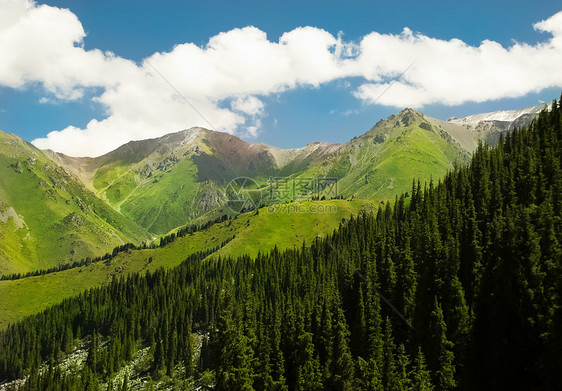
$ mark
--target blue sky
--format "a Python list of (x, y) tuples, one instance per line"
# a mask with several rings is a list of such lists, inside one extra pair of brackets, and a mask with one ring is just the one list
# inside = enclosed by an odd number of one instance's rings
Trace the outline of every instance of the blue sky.
[[(376, 121), (411, 105), (431, 116), (442, 119), (481, 112), (530, 106), (559, 97), (562, 86), (562, 75), (544, 76), (540, 72), (552, 72), (546, 63), (558, 61), (562, 46), (552, 35), (562, 37), (555, 18), (540, 31), (533, 24), (547, 20), (562, 10), (559, 1), (433, 2), (315, 1), (225, 1), (52, 1), (36, 2), (6, 0), (22, 4), (8, 21), (0, 19), (0, 44), (12, 49), (4, 71), (0, 64), (0, 130), (17, 134), (27, 140), (44, 139), (36, 144), (74, 155), (96, 155), (132, 139), (151, 137), (209, 122), (218, 130), (229, 131), (248, 141), (259, 141), (284, 148), (299, 147), (313, 141), (345, 141), (368, 130)], [(237, 50), (232, 72), (221, 64), (230, 61), (231, 46), (243, 51), (246, 46), (255, 51), (255, 46), (279, 54), (281, 61), (318, 61), (318, 69), (311, 69), (305, 64), (280, 68), (261, 57), (263, 74), (251, 69), (244, 75), (244, 56)], [(392, 86), (385, 96), (373, 104), (373, 99), (413, 61), (413, 69), (404, 75), (404, 83)], [(203, 121), (152, 69), (152, 65), (206, 117)], [(300, 31), (279, 50), (279, 41), (294, 31)], [(545, 66), (530, 66), (524, 56), (532, 57)], [(450, 69), (462, 68), (464, 54), (468, 65), (465, 74)], [(466, 75), (467, 81), (451, 88), (446, 86)], [(373, 105), (352, 127), (348, 128), (369, 105)], [(173, 49), (182, 44), (193, 44), (184, 51)], [(211, 77), (205, 73), (208, 67), (218, 67)], [(508, 69), (504, 72), (493, 69), (495, 63)], [(14, 24), (20, 18), (36, 22)], [(433, 58), (418, 60), (427, 51)], [(483, 40), (493, 41), (483, 50)], [(427, 87), (442, 82), (446, 87)], [(509, 50), (518, 43), (523, 49)], [(508, 80), (521, 87), (512, 89)], [(214, 47), (208, 41), (217, 36)], [(193, 72), (203, 75), (192, 80)], [(298, 29), (307, 25), (315, 29)], [(189, 63), (189, 74), (183, 65)]]

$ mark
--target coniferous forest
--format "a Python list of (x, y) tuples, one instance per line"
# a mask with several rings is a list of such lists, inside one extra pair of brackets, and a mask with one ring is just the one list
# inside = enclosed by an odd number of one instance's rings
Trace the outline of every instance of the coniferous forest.
[[(468, 165), (458, 167), (438, 181), (425, 184), (414, 181), (411, 192), (369, 214), (362, 214), (342, 223), (335, 233), (298, 248), (250, 257), (209, 259), (203, 253), (190, 257), (178, 268), (122, 277), (17, 323), (0, 333), (0, 379), (28, 378), (20, 390), (127, 390), (128, 379), (117, 381), (114, 375), (142, 349), (147, 349), (146, 376), (155, 379), (170, 377), (183, 389), (194, 379), (211, 378), (207, 386), (222, 390), (562, 390), (562, 100), (541, 113), (529, 128), (507, 133), (494, 148), (481, 144)], [(56, 364), (75, 349), (77, 342), (86, 343), (88, 353), (84, 365), (74, 370), (63, 370)]]

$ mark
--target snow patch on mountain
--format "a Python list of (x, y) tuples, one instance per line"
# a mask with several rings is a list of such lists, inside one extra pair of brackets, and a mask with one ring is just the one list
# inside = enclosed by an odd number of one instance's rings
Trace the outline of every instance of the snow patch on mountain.
[(448, 120), (448, 122), (462, 125), (471, 125), (486, 121), (491, 121), (512, 122), (516, 120), (520, 117), (527, 114), (535, 115), (541, 112), (548, 105), (545, 103), (535, 106), (514, 110), (499, 111), (476, 114), (461, 118), (452, 118)]

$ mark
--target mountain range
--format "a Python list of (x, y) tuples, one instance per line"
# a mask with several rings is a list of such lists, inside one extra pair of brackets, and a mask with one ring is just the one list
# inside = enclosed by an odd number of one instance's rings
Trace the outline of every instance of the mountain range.
[(456, 164), (468, 161), (480, 141), (495, 144), (500, 134), (529, 123), (546, 106), (541, 105), (519, 110), (480, 114), (444, 122), (408, 108), (379, 122), (364, 134), (342, 144), (316, 142), (297, 149), (281, 149), (260, 143), (248, 143), (234, 136), (201, 128), (193, 128), (153, 139), (130, 142), (105, 155), (96, 158), (72, 157), (50, 151), (39, 150), (17, 136), (0, 132), (0, 274), (20, 273), (59, 265), (102, 254), (127, 242), (148, 242), (186, 224), (211, 220), (223, 215), (233, 215), (241, 211), (232, 207), (232, 201), (243, 195), (253, 201), (242, 205), (253, 207), (260, 205), (325, 198), (358, 198), (385, 201), (410, 190), (414, 177), (423, 181), (440, 178)]
[[(361, 200), (353, 194), (361, 190), (381, 191), (361, 167), (396, 176), (405, 165), (439, 167), (439, 158), (470, 154), (454, 137), (453, 129), (466, 137), (461, 142), (483, 134), (457, 124), (438, 122), (409, 109), (380, 122), (367, 133), (345, 144), (311, 144), (312, 152), (294, 151), (305, 159), (286, 158), (288, 152), (257, 144), (239, 144), (247, 160), (217, 147), (219, 137), (233, 144), (234, 138), (198, 129), (139, 144), (101, 160), (75, 159), (74, 172), (52, 162), (65, 156), (43, 158), (37, 150), (35, 160), (7, 162), (15, 178), (28, 172), (55, 186), (56, 204), (72, 208), (80, 194), (72, 183), (129, 222), (139, 225), (125, 215), (125, 203), (110, 205), (97, 186), (96, 177), (107, 163), (137, 164), (174, 156), (172, 168), (153, 170), (154, 190), (184, 161), (215, 175), (204, 178), (229, 200), (218, 209), (233, 209), (233, 197), (241, 194), (261, 204), (243, 203), (243, 208), (210, 221), (206, 215), (195, 218), (203, 223), (180, 227), (150, 243), (120, 245), (104, 256), (69, 265), (0, 277), (0, 390), (159, 390), (184, 389), (245, 390), (489, 390), (561, 390), (562, 312), (562, 223), (562, 169), (562, 101), (554, 102), (549, 110), (542, 110), (531, 124), (500, 136), (496, 146), (477, 145), (467, 164), (456, 164), (443, 176), (426, 183), (414, 180), (409, 190), (384, 203), (386, 196)], [(307, 172), (329, 173), (344, 160), (354, 161), (337, 182), (307, 192)], [(356, 176), (355, 190), (344, 199), (329, 188)], [(223, 169), (227, 156), (231, 166), (256, 176), (236, 179)], [(5, 221), (22, 224), (29, 217), (13, 206)], [(215, 159), (216, 167), (198, 166), (198, 158)], [(261, 179), (269, 175), (282, 175), (285, 168), (290, 176), (273, 181)], [(271, 158), (249, 165), (256, 153)], [(97, 205), (87, 217), (104, 217)], [(122, 163), (132, 152), (142, 157)], [(398, 171), (379, 169), (392, 162)], [(294, 193), (280, 186), (292, 181)], [(313, 156), (324, 152), (324, 164)], [(167, 147), (186, 154), (171, 155)]]

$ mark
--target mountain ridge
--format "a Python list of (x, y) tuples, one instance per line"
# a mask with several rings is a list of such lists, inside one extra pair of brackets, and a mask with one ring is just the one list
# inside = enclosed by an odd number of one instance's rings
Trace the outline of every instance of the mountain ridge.
[[(33, 206), (8, 202), (7, 189), (12, 189), (12, 200), (24, 197), (16, 185), (29, 173), (40, 179), (27, 178), (25, 192), (38, 196), (53, 192), (54, 200), (37, 199), (36, 206), (53, 204), (58, 214), (54, 220), (62, 222), (60, 227), (52, 230), (68, 232), (59, 236), (65, 252), (53, 251), (39, 267), (50, 267), (65, 259), (96, 255), (126, 241), (138, 241), (165, 234), (178, 227), (205, 216), (210, 219), (235, 212), (228, 207), (232, 195), (227, 185), (240, 176), (252, 178), (252, 187), (246, 190), (255, 205), (319, 198), (351, 198), (392, 199), (395, 195), (409, 191), (414, 177), (423, 181), (441, 177), (457, 163), (466, 162), (480, 140), (494, 143), (502, 132), (510, 131), (491, 122), (485, 130), (472, 131), (463, 125), (438, 120), (410, 108), (406, 108), (382, 120), (365, 133), (344, 143), (312, 142), (300, 148), (282, 149), (262, 143), (248, 143), (235, 136), (198, 127), (187, 129), (151, 139), (131, 141), (100, 157), (73, 157), (51, 151), (42, 151), (17, 136), (2, 133), (0, 148), (4, 190), (0, 197), (4, 201), (0, 209), (0, 235), (13, 238), (0, 245), (0, 258), (4, 259), (0, 272), (28, 271), (38, 267), (33, 261), (41, 255), (27, 251), (27, 261), (15, 269), (6, 265), (10, 258), (16, 257), (23, 261), (18, 248), (25, 235), (29, 212)], [(84, 222), (110, 234), (114, 239), (101, 239), (101, 233), (90, 238), (91, 246), (81, 242), (86, 233)], [(74, 194), (69, 194), (56, 186), (63, 182), (71, 183)], [(27, 160), (40, 157), (40, 164), (35, 167)], [(289, 192), (278, 191), (282, 185), (292, 186)], [(44, 174), (45, 167), (52, 167), (54, 174)], [(280, 198), (267, 197), (273, 193), (284, 195)], [(305, 188), (295, 189), (297, 183), (305, 183)], [(530, 122), (533, 113), (523, 113)], [(92, 215), (90, 203), (97, 205)], [(28, 173), (18, 177), (16, 171)], [(42, 187), (37, 183), (42, 181), (48, 184)], [(121, 228), (113, 229), (113, 224), (118, 224)], [(104, 216), (98, 220), (97, 211)], [(325, 178), (333, 180), (326, 185)], [(122, 235), (122, 229), (130, 233)], [(39, 238), (38, 230), (33, 236)]]

